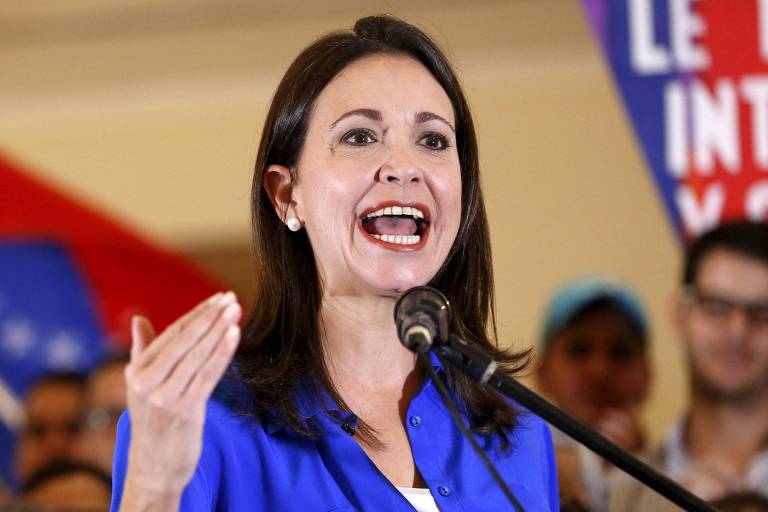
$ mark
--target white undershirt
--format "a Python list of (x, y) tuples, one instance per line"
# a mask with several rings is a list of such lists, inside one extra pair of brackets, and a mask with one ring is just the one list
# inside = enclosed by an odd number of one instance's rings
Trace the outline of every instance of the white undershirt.
[(417, 488), (397, 487), (397, 488), (417, 511), (418, 512), (439, 512), (437, 505), (429, 489), (427, 488)]

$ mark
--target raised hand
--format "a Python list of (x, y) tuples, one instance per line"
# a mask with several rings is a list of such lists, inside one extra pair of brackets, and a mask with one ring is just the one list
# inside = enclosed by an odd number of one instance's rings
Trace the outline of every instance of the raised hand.
[(640, 422), (638, 412), (618, 409), (609, 409), (601, 412), (594, 425), (595, 429), (615, 444), (627, 451), (636, 453), (642, 450), (645, 445), (645, 438)]
[(131, 422), (131, 442), (121, 511), (153, 509), (162, 510), (177, 509), (182, 491), (193, 475), (202, 450), (202, 435), (207, 401), (231, 360), (240, 338), (240, 330), (237, 324), (241, 316), (241, 309), (233, 292), (216, 294), (193, 309), (155, 337), (151, 324), (146, 318), (135, 317), (132, 326), (131, 361), (126, 368), (127, 398)]

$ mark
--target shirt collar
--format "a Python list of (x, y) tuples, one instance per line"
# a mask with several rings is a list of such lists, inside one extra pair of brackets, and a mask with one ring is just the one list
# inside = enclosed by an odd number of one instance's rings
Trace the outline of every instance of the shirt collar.
[[(680, 480), (690, 471), (692, 462), (685, 443), (686, 419), (680, 419), (672, 426), (665, 439), (664, 446), (666, 473), (673, 479)], [(768, 448), (764, 448), (753, 456), (745, 475), (745, 482), (750, 489), (764, 489), (768, 484)]]
[[(356, 427), (358, 422), (357, 416), (347, 411), (342, 410), (336, 402), (332, 399), (328, 390), (318, 385), (313, 385), (307, 378), (302, 378), (295, 386), (294, 398), (299, 416), (303, 421), (308, 422), (323, 423), (317, 420), (320, 415), (328, 416), (335, 423), (342, 425), (348, 425), (353, 431)], [(271, 434), (286, 427), (284, 420), (273, 411), (268, 411), (264, 417), (264, 425), (267, 432)], [(433, 351), (429, 351), (427, 355), (433, 367), (440, 375), (444, 370), (443, 364)], [(431, 380), (427, 379), (426, 385), (431, 385)]]

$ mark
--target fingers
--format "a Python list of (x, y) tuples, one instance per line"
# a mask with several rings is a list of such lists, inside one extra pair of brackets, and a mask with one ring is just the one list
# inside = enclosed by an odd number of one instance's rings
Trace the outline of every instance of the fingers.
[(219, 381), (230, 362), (240, 339), (240, 330), (238, 326), (234, 325), (229, 327), (225, 333), (222, 340), (215, 348), (210, 356), (195, 375), (186, 391), (181, 398), (182, 403), (187, 406), (208, 398)]
[(596, 424), (596, 429), (604, 436), (621, 447), (629, 451), (636, 451), (642, 448), (644, 441), (642, 431), (636, 417), (628, 412), (620, 410), (605, 410), (601, 415)]
[[(216, 312), (217, 306), (220, 306), (222, 300), (226, 297), (227, 300), (234, 300), (234, 295), (231, 291), (226, 294), (218, 293), (201, 302), (190, 311), (181, 317), (163, 331), (149, 347), (145, 350), (143, 355), (137, 362), (137, 366), (142, 367), (147, 366), (153, 363), (155, 359), (179, 338), (190, 338), (192, 327), (201, 327), (201, 321), (207, 313), (209, 318), (213, 316)], [(167, 353), (162, 356), (167, 358)]]
[(155, 337), (154, 329), (151, 323), (147, 318), (139, 316), (133, 316), (131, 324), (132, 339), (131, 352), (131, 359), (135, 360), (151, 342)]
[(176, 400), (188, 386), (191, 381), (204, 365), (207, 360), (211, 357), (211, 353), (219, 344), (227, 342), (227, 334), (239, 340), (239, 329), (236, 324), (240, 318), (241, 310), (240, 305), (235, 302), (225, 307), (209, 331), (197, 342), (193, 348), (186, 353), (173, 370), (171, 374), (158, 389), (158, 394), (162, 395), (168, 401)]
[[(148, 395), (155, 392), (166, 380), (177, 365), (187, 353), (200, 343), (216, 323), (217, 319), (221, 318), (230, 326), (239, 319), (239, 310), (234, 293), (229, 292), (225, 294), (217, 294), (200, 304), (187, 314), (175, 322), (146, 347), (143, 335), (138, 335), (137, 354), (126, 369), (126, 376), (134, 391), (140, 395)], [(222, 317), (223, 309), (235, 303), (236, 313), (229, 318)], [(137, 335), (140, 330), (140, 323), (137, 323)]]

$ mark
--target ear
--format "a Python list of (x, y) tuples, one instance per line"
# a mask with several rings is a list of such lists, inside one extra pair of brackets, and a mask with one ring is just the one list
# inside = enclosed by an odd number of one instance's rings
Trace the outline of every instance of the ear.
[(684, 338), (685, 327), (689, 313), (689, 306), (684, 295), (684, 292), (681, 288), (675, 295), (671, 305), (671, 312), (673, 323), (678, 339), (681, 340)]
[(549, 381), (549, 374), (550, 370), (549, 365), (549, 360), (546, 354), (539, 358), (539, 362), (535, 363), (535, 368), (533, 374), (533, 379), (536, 386), (541, 392), (546, 393), (550, 392)]
[[(642, 381), (640, 386), (641, 390), (640, 395), (638, 398), (638, 403), (641, 404), (645, 402), (649, 397), (654, 379), (654, 372), (650, 360), (652, 354), (647, 353), (642, 356), (641, 381)], [(646, 350), (650, 349), (646, 346)]]
[(279, 218), (284, 222), (288, 216), (291, 208), (295, 208), (295, 202), (292, 195), (294, 183), (293, 176), (289, 168), (281, 165), (272, 164), (266, 170), (263, 181), (263, 186)]

